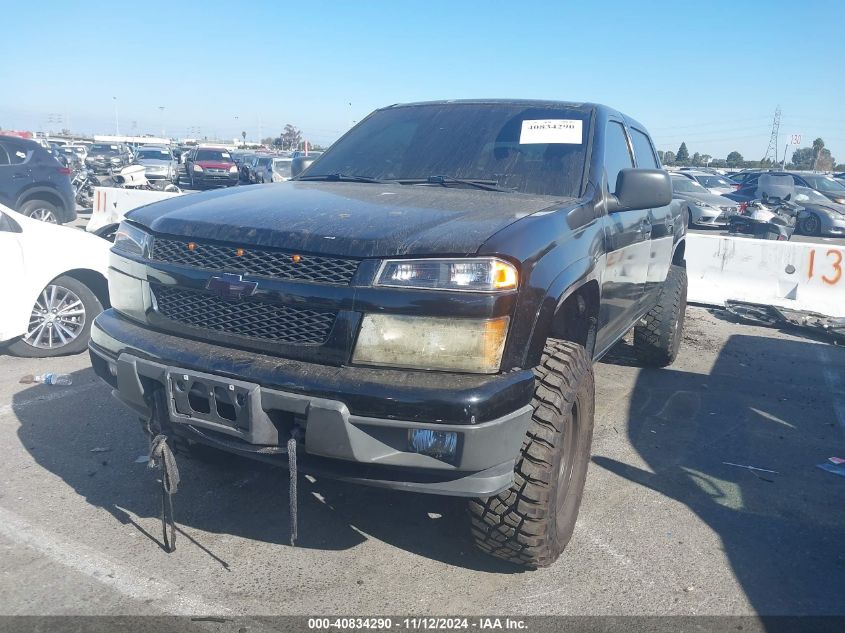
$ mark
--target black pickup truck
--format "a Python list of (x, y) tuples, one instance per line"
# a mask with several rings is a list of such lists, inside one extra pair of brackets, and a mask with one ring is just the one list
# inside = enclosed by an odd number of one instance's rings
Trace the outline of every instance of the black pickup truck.
[(285, 447), (293, 438), (301, 470), (354, 482), (409, 491), (469, 497), (472, 535), (484, 551), (533, 568), (554, 563), (573, 533), (589, 462), (594, 412), (593, 363), (633, 328), (634, 351), (646, 366), (670, 365), (679, 349), (686, 299), (685, 226), (647, 132), (639, 123), (605, 106), (544, 101), (478, 100), (388, 106), (369, 115), (291, 182), (180, 196), (132, 211), (118, 231), (112, 253), (109, 285), (112, 306), (94, 322), (90, 352), (95, 371), (114, 388), (118, 398), (188, 446), (202, 445), (285, 464)]

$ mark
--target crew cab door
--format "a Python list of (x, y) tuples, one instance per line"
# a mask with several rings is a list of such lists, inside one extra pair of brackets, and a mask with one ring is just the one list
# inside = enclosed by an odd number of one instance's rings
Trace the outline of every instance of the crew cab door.
[[(669, 206), (645, 210), (646, 225), (650, 233), (643, 236), (648, 241), (649, 249), (649, 257), (646, 271), (645, 290), (643, 297), (643, 307), (650, 307), (656, 301), (658, 292), (667, 276), (671, 263), (674, 240), (675, 219), (671, 212), (673, 207)], [(629, 130), (638, 168), (661, 169), (648, 135), (632, 126)]]
[[(649, 238), (651, 230), (647, 211), (635, 210), (625, 210), (606, 214), (603, 219), (606, 262), (601, 282), (602, 295), (596, 344), (596, 351), (600, 353), (632, 326), (641, 304), (644, 292), (650, 253)], [(606, 176), (605, 195), (615, 192), (617, 177), (621, 169), (634, 168), (634, 162), (626, 132), (621, 121), (611, 119), (607, 124), (604, 137), (604, 167)]]

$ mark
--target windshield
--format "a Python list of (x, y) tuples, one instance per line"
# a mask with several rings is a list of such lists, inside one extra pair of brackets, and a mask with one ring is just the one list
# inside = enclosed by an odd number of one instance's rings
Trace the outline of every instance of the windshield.
[(672, 180), (673, 191), (680, 193), (709, 193), (703, 186), (696, 181), (685, 177), (674, 177)]
[(258, 166), (265, 167), (270, 165), (272, 159), (264, 157), (266, 158), (259, 158), (257, 162)]
[(844, 185), (835, 179), (827, 176), (801, 175), (814, 189), (825, 192), (845, 194), (845, 185)]
[(729, 182), (726, 178), (719, 176), (697, 176), (696, 178), (704, 187), (711, 188), (733, 188), (733, 183)]
[(91, 146), (90, 151), (91, 153), (114, 154), (118, 153), (119, 149), (118, 145), (102, 144), (98, 144), (96, 143)]
[(231, 162), (231, 156), (229, 151), (209, 149), (200, 149), (196, 151), (195, 161), (210, 161)]
[(472, 180), (487, 180), (520, 193), (576, 197), (580, 195), (586, 160), (586, 145), (589, 135), (590, 111), (585, 109), (529, 107), (517, 104), (432, 104), (427, 105), (391, 108), (378, 111), (354, 128), (320, 157), (307, 172), (308, 178), (336, 174), (385, 180), (426, 179), (433, 176)]
[(816, 190), (805, 187), (795, 187), (796, 194), (795, 197), (795, 202), (805, 202), (825, 204), (830, 202), (828, 198), (821, 194)]
[(171, 160), (172, 157), (169, 151), (160, 149), (139, 149), (138, 152), (138, 159), (144, 159)]

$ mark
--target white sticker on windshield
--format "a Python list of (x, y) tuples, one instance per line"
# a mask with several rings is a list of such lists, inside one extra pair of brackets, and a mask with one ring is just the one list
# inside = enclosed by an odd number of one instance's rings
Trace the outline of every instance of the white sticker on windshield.
[(553, 119), (551, 120), (523, 120), (519, 143), (524, 144), (582, 144), (582, 120), (571, 120)]

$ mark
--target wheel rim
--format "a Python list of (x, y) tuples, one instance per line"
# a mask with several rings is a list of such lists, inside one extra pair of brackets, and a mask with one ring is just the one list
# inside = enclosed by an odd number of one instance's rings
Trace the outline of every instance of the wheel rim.
[(41, 221), (49, 223), (57, 223), (57, 219), (53, 211), (49, 209), (40, 207), (33, 210), (28, 216), (32, 218)]
[(819, 218), (814, 215), (811, 215), (804, 219), (804, 232), (810, 234), (815, 234), (819, 231), (820, 227), (820, 222)]
[(66, 288), (56, 285), (48, 285), (42, 292), (32, 309), (28, 330), (23, 340), (33, 347), (43, 349), (55, 349), (63, 347), (75, 341), (81, 334), (85, 326), (86, 316), (84, 305), (78, 295)]
[[(580, 419), (580, 412), (577, 402), (572, 405), (570, 416), (572, 424), (565, 428), (562, 440), (561, 456), (558, 474), (558, 483), (555, 502), (556, 514), (560, 514), (563, 510), (572, 476), (576, 455), (577, 439), (579, 435)], [(563, 526), (558, 521), (557, 526), (558, 534)]]

